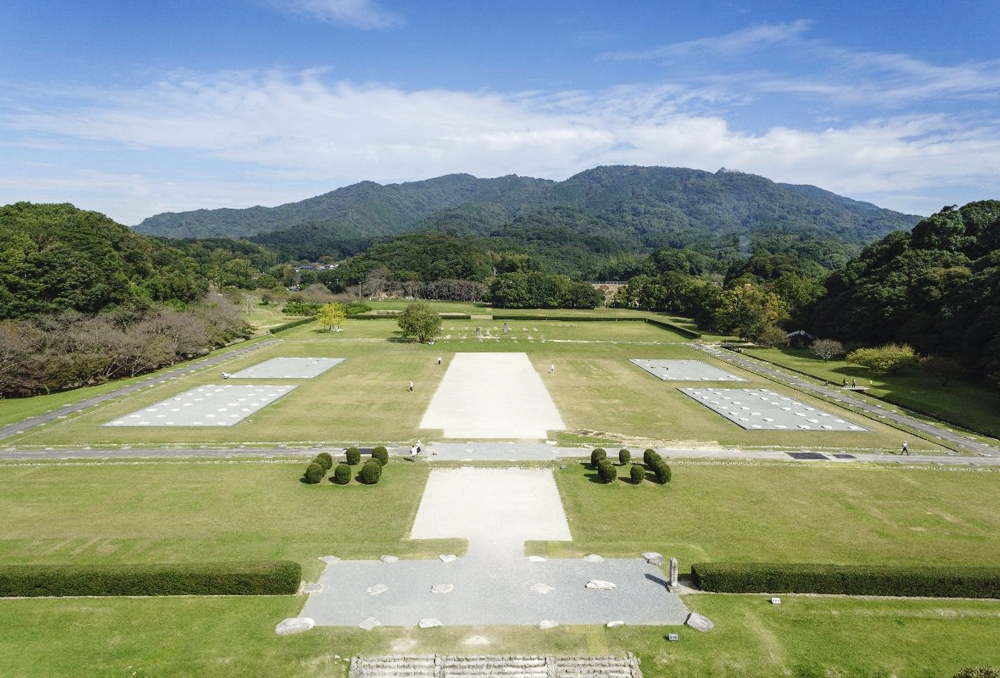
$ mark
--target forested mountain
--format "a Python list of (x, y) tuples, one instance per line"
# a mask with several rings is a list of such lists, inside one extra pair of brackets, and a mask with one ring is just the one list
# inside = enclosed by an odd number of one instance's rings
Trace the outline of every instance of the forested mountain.
[[(813, 259), (830, 268), (841, 265), (863, 245), (896, 230), (910, 228), (919, 218), (847, 199), (811, 186), (781, 185), (759, 176), (724, 170), (714, 173), (678, 168), (613, 166), (592, 169), (560, 182), (513, 176), (483, 180), (466, 175), (450, 175), (431, 180), (383, 186), (368, 181), (304, 201), (272, 208), (257, 207), (244, 210), (212, 210), (156, 215), (135, 228), (142, 233), (170, 237), (247, 237), (273, 248), (284, 258), (313, 260), (323, 255), (338, 258), (359, 252), (376, 239), (416, 231), (437, 231), (502, 238), (531, 248), (540, 242), (581, 248), (593, 254), (648, 253), (664, 247), (697, 249), (719, 258), (724, 251), (747, 255), (754, 241), (768, 243), (768, 250), (784, 249)], [(551, 260), (556, 263), (564, 259), (557, 253)]]
[(0, 207), (0, 318), (28, 318), (39, 314), (70, 310), (92, 313), (135, 301), (187, 303), (205, 295), (209, 283), (193, 263), (179, 251), (155, 240), (139, 234), (99, 213), (80, 210), (69, 204), (44, 204), (18, 203)]
[(868, 344), (906, 342), (923, 354), (951, 356), (977, 376), (990, 376), (1000, 386), (1000, 200), (973, 202), (961, 208), (949, 207), (919, 222), (910, 232), (896, 232), (866, 247), (858, 257), (828, 279), (826, 293), (810, 310), (812, 326), (824, 336)]

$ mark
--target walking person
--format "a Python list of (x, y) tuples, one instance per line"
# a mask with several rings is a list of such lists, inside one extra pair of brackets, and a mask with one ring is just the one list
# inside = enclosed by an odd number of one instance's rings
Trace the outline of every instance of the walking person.
[(411, 379), (408, 384), (408, 391), (411, 392), (413, 391), (413, 383)]
[(906, 441), (902, 442), (901, 454), (908, 455), (910, 454), (908, 447), (908, 445)]

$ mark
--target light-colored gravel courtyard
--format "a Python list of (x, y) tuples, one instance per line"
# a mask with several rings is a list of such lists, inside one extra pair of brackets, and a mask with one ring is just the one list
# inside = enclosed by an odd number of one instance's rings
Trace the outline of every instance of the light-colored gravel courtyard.
[(422, 429), (442, 429), (446, 438), (479, 439), (546, 439), (549, 431), (565, 429), (565, 425), (542, 379), (524, 353), (456, 353), (453, 358), (420, 423)]

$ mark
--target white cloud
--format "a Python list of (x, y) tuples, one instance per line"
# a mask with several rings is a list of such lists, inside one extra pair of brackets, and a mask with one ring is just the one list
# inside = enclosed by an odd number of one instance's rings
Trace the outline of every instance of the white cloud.
[[(20, 107), (0, 116), (6, 162), (0, 173), (0, 202), (23, 199), (78, 202), (130, 224), (161, 211), (288, 202), (368, 178), (382, 183), (417, 180), (460, 171), (486, 177), (514, 174), (560, 179), (602, 163), (693, 167), (713, 171), (722, 166), (760, 174), (778, 181), (813, 184), (838, 193), (906, 211), (928, 213), (944, 204), (963, 203), (972, 186), (996, 188), (995, 165), (1000, 153), (1000, 122), (940, 113), (874, 118), (820, 130), (773, 127), (754, 134), (734, 129), (724, 115), (692, 112), (687, 105), (689, 91), (675, 85), (618, 87), (595, 93), (575, 91), (513, 93), (402, 89), (384, 85), (328, 81), (320, 70), (295, 73), (267, 71), (177, 75), (143, 89), (14, 94)], [(83, 170), (59, 169), (77, 166), (77, 156), (88, 163)], [(968, 200), (998, 196), (968, 194)]]
[(714, 36), (642, 50), (619, 52), (608, 52), (600, 56), (602, 60), (621, 61), (666, 60), (690, 56), (737, 56), (764, 49), (786, 44), (798, 38), (812, 26), (813, 22), (806, 20), (799, 20), (789, 24), (763, 24), (739, 30), (720, 36)]
[(402, 17), (396, 13), (382, 7), (372, 0), (268, 0), (271, 5), (281, 10), (306, 16), (317, 20), (343, 24), (363, 29), (385, 29), (394, 28), (402, 24)]

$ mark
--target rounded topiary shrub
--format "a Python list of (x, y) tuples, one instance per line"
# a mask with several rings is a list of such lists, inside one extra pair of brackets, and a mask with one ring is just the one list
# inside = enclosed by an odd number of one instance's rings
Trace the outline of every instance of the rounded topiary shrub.
[(636, 464), (632, 464), (630, 468), (630, 479), (633, 484), (639, 484), (645, 479), (645, 469), (642, 465)]
[(630, 451), (627, 449), (619, 449), (618, 455), (619, 463), (624, 466), (630, 463), (631, 457)]
[(351, 467), (347, 464), (343, 463), (338, 465), (334, 468), (334, 472), (331, 481), (336, 484), (345, 485), (349, 483), (351, 478), (352, 472)]
[(606, 451), (602, 448), (595, 448), (591, 454), (591, 466), (596, 467), (598, 466), (599, 462), (607, 458)]
[(322, 452), (316, 455), (316, 458), (313, 460), (319, 463), (324, 467), (324, 471), (328, 471), (333, 465), (333, 459), (331, 455), (327, 452)]
[(356, 447), (351, 447), (347, 448), (345, 453), (346, 457), (346, 463), (351, 466), (356, 465), (360, 463), (361, 455), (360, 450)]
[(365, 462), (359, 473), (359, 479), (363, 484), (374, 485), (379, 481), (382, 471), (382, 466), (377, 460), (373, 459)]
[(658, 460), (653, 463), (652, 469), (655, 475), (657, 482), (664, 484), (671, 480), (671, 469), (663, 460)]
[(372, 458), (376, 460), (383, 466), (387, 465), (389, 461), (389, 457), (387, 448), (383, 446), (378, 446), (373, 449), (372, 454)]
[(602, 459), (597, 465), (598, 476), (606, 483), (611, 483), (617, 479), (617, 472), (611, 460), (606, 459)]
[(647, 466), (651, 466), (654, 461), (661, 459), (660, 455), (652, 448), (647, 448), (643, 454), (643, 463)]
[(303, 477), (304, 482), (311, 484), (319, 483), (323, 478), (326, 472), (326, 470), (321, 463), (314, 461), (307, 467)]

